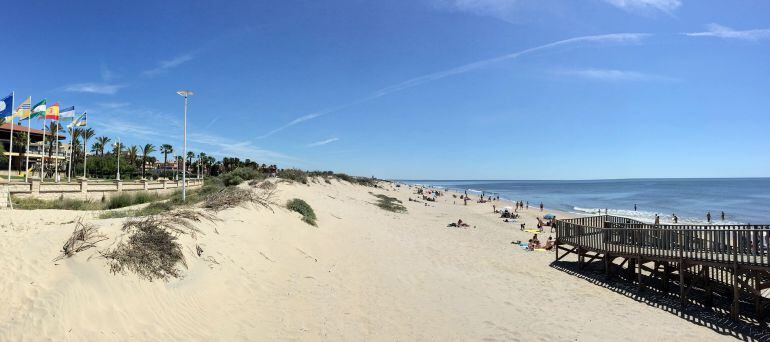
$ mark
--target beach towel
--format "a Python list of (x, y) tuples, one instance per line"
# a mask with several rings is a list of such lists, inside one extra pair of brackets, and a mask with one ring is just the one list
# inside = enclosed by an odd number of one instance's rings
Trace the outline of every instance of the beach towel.
[(533, 250), (535, 251), (542, 252), (546, 252), (546, 250), (542, 248), (537, 248)]
[(528, 229), (526, 230), (525, 231), (525, 232), (534, 233), (540, 233), (540, 231), (535, 229)]

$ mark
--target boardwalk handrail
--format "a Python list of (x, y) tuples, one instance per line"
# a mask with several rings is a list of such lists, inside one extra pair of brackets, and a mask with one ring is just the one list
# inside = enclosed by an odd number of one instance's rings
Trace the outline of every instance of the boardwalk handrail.
[(610, 253), (614, 255), (635, 255), (660, 259), (684, 259), (710, 263), (730, 264), (735, 263), (748, 266), (770, 267), (770, 259), (767, 252), (770, 247), (770, 225), (655, 225), (617, 216), (604, 215), (561, 220), (555, 223), (557, 244), (566, 244), (602, 253)]

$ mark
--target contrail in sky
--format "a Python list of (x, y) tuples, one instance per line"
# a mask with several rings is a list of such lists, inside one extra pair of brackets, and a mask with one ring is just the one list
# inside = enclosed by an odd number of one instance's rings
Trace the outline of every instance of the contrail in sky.
[(579, 43), (637, 43), (651, 34), (643, 33), (615, 33), (611, 34), (585, 36), (577, 37), (558, 41), (512, 53), (463, 65), (450, 69), (413, 78), (400, 83), (383, 88), (365, 97), (340, 105), (305, 115), (297, 118), (284, 125), (270, 131), (263, 135), (258, 137), (258, 139), (266, 138), (297, 124), (307, 121), (329, 114), (340, 111), (359, 104), (365, 103), (384, 96), (420, 85), (456, 75), (479, 69), (491, 64), (513, 59), (532, 53), (539, 51), (561, 46)]

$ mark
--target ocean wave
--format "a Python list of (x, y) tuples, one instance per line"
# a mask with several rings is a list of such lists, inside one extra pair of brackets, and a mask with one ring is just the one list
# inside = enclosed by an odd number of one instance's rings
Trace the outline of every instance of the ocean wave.
[[(625, 217), (648, 223), (654, 223), (656, 214), (660, 216), (660, 222), (663, 224), (674, 224), (672, 215), (665, 215), (661, 213), (646, 211), (637, 211), (625, 209), (599, 208), (584, 208), (575, 206), (570, 213), (582, 215), (601, 215), (605, 214), (616, 216)], [(705, 219), (692, 217), (682, 217), (680, 216), (678, 220), (678, 224), (704, 225), (709, 224)], [(728, 220), (723, 221), (718, 219), (712, 220), (711, 224), (719, 225), (742, 224), (745, 223)]]

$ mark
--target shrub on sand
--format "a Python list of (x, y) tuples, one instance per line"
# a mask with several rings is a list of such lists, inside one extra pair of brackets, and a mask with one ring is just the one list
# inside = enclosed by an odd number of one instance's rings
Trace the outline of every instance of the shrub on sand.
[(378, 201), (376, 205), (382, 209), (393, 212), (404, 213), (408, 210), (401, 203), (403, 202), (396, 198), (387, 196), (382, 194), (371, 194), (378, 198)]
[(217, 212), (225, 209), (232, 208), (249, 203), (253, 203), (269, 209), (271, 209), (272, 200), (275, 193), (275, 189), (264, 189), (258, 192), (251, 189), (244, 189), (233, 187), (227, 187), (215, 193), (207, 195), (203, 204), (203, 207), (211, 210)]
[(94, 225), (88, 223), (84, 223), (81, 218), (76, 221), (74, 231), (64, 244), (61, 251), (61, 255), (53, 260), (56, 261), (73, 256), (82, 251), (95, 247), (97, 243), (108, 239), (104, 234), (100, 233)]
[(130, 234), (126, 242), (120, 242), (112, 251), (100, 252), (102, 256), (109, 260), (110, 270), (114, 273), (123, 273), (131, 271), (146, 279), (151, 281), (155, 279), (167, 280), (172, 277), (176, 278), (181, 276), (180, 266), (187, 267), (182, 247), (177, 240), (179, 235), (188, 234), (194, 237), (196, 233), (201, 233), (191, 222), (198, 221), (205, 215), (190, 210), (181, 212), (174, 212), (137, 219), (132, 219), (124, 222), (122, 230)]
[(307, 223), (313, 226), (316, 226), (316, 216), (311, 206), (306, 202), (304, 200), (295, 198), (288, 201), (286, 206), (289, 210), (297, 212), (302, 215), (302, 220)]
[(307, 173), (301, 170), (297, 169), (282, 169), (277, 172), (277, 176), (282, 179), (299, 182), (303, 184), (308, 184), (308, 177)]

